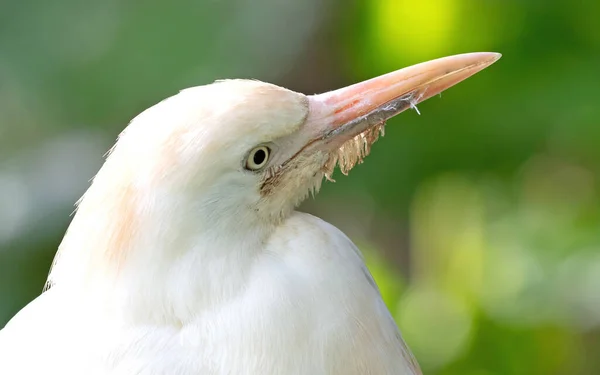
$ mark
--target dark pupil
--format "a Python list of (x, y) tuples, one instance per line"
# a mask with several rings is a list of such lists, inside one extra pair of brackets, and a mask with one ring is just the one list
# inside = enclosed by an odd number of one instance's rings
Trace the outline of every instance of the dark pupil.
[(257, 165), (259, 165), (263, 163), (266, 158), (266, 152), (262, 149), (258, 149), (253, 156), (253, 162)]

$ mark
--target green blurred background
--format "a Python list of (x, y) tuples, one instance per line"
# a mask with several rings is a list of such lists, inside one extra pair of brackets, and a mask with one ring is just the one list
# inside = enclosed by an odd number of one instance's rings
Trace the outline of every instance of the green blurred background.
[(16, 0), (0, 2), (0, 327), (41, 290), (54, 253), (69, 222), (74, 202), (82, 195), (120, 130), (140, 111), (185, 87), (209, 83), (219, 78), (257, 78), (306, 93), (322, 92), (432, 58), (471, 51), (498, 51), (505, 55), (498, 63), (441, 95), (420, 105), (421, 116), (411, 110), (388, 122), (386, 137), (378, 142), (367, 160), (347, 177), (336, 174), (337, 184), (327, 183), (319, 196), (302, 207), (343, 229), (363, 250), (387, 303), (426, 374), (488, 375), (497, 374), (600, 374), (600, 1), (410, 0), (202, 0), (149, 1)]

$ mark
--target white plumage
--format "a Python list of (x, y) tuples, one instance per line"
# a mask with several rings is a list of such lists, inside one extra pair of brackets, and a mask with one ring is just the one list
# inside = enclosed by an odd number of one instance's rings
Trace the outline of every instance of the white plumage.
[(0, 375), (60, 374), (287, 375), (404, 375), (421, 373), (406, 347), (356, 247), (343, 233), (316, 217), (293, 210), (310, 192), (318, 189), (324, 176), (329, 176), (338, 161), (346, 172), (366, 155), (386, 119), (435, 94), (497, 61), (497, 53), (464, 54), (421, 64), (326, 94), (307, 96), (257, 81), (233, 80), (187, 89), (142, 113), (127, 127), (79, 204), (77, 212), (61, 244), (45, 292), (16, 315), (0, 333)]

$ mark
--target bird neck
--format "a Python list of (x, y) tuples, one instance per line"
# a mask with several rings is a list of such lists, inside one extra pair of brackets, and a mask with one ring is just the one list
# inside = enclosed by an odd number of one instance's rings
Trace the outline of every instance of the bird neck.
[[(251, 210), (244, 210), (241, 204), (237, 208), (216, 206), (228, 200), (214, 201), (212, 206), (201, 202), (196, 204), (171, 194), (160, 194), (160, 189), (150, 189), (154, 195), (128, 184), (119, 184), (118, 189), (108, 189), (104, 185), (101, 194), (93, 185), (84, 197), (59, 249), (49, 280), (53, 288), (60, 288), (87, 296), (87, 300), (127, 319), (138, 322), (158, 322), (178, 324), (187, 320), (190, 316), (232, 298), (244, 287), (253, 260), (263, 249), (263, 245), (275, 229), (273, 223), (257, 220)], [(215, 216), (215, 212), (228, 213)]]

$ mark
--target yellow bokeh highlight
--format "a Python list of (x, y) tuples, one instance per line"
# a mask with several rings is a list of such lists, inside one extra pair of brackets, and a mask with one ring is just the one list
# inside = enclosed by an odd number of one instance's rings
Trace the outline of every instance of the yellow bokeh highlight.
[(374, 18), (372, 23), (374, 40), (372, 44), (381, 51), (385, 51), (385, 56), (391, 60), (425, 59), (442, 54), (452, 49), (453, 32), (459, 20), (459, 16), (457, 0), (430, 0), (426, 1), (392, 0), (377, 0), (370, 3), (373, 8), (372, 14)]
[(395, 317), (402, 330), (404, 337), (423, 367), (430, 370), (441, 367), (455, 360), (468, 349), (471, 343), (474, 325), (471, 309), (461, 301), (438, 289), (428, 286), (421, 286), (411, 287), (404, 295), (396, 310)]
[(411, 221), (412, 255), (414, 264), (415, 282), (435, 285), (439, 288), (451, 293), (458, 298), (474, 303), (478, 296), (482, 281), (485, 247), (485, 233), (484, 203), (476, 184), (459, 175), (447, 174), (433, 180), (421, 187), (414, 202)]

